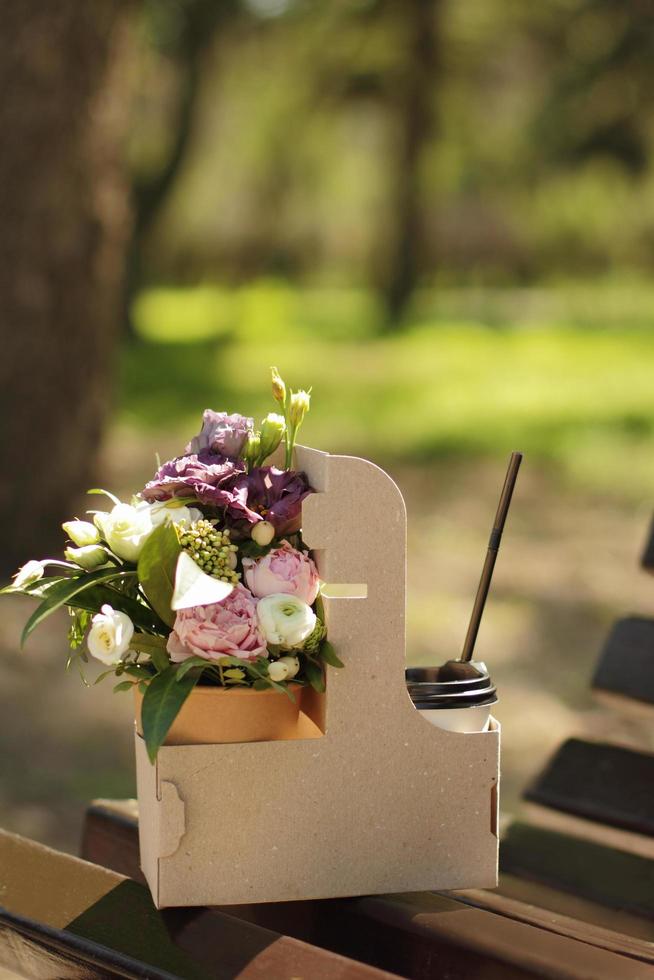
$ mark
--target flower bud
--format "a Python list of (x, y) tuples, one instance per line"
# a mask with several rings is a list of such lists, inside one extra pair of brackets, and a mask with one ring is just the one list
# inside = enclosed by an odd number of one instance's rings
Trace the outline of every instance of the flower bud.
[(89, 545), (77, 548), (66, 548), (64, 554), (66, 559), (75, 563), (86, 570), (91, 570), (103, 564), (107, 561), (107, 554), (104, 548), (98, 545)]
[(293, 679), (299, 672), (300, 664), (298, 656), (288, 655), (280, 658), (276, 663), (285, 665), (288, 671), (287, 678), (289, 680)]
[(44, 565), (39, 561), (35, 560), (31, 560), (22, 566), (14, 576), (11, 588), (19, 590), (34, 584), (44, 576)]
[(301, 390), (291, 395), (289, 415), (290, 424), (296, 428), (299, 427), (310, 407), (310, 393)]
[(261, 442), (260, 433), (250, 432), (246, 442), (242, 451), (242, 456), (249, 468), (250, 467), (255, 466), (260, 454), (260, 446)]
[(72, 520), (62, 524), (63, 529), (75, 546), (82, 547), (97, 544), (100, 540), (100, 535), (98, 529), (91, 523), (87, 521), (77, 520)]
[(289, 669), (287, 664), (283, 662), (283, 658), (279, 660), (270, 662), (268, 666), (268, 670), (269, 676), (272, 681), (279, 682), (286, 680), (289, 674)]
[(275, 528), (269, 521), (260, 521), (253, 526), (251, 532), (251, 536), (255, 543), (262, 547), (264, 547), (271, 543), (271, 542), (275, 536)]
[(283, 437), (285, 430), (285, 421), (282, 415), (274, 413), (269, 413), (263, 421), (261, 427), (259, 460), (263, 461), (275, 451), (279, 445)]
[(278, 402), (283, 405), (286, 398), (286, 387), (276, 367), (271, 367), (272, 383), (272, 390), (273, 398)]

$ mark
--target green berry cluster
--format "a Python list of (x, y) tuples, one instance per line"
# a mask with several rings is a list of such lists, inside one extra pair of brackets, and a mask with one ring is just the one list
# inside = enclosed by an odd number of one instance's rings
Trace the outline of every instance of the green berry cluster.
[(325, 624), (320, 619), (316, 619), (316, 624), (311, 634), (307, 637), (302, 646), (302, 650), (307, 653), (312, 654), (317, 653), (323, 640), (327, 634), (327, 630)]
[(237, 560), (238, 546), (231, 543), (229, 529), (219, 530), (209, 521), (203, 519), (191, 523), (188, 527), (184, 527), (180, 536), (180, 545), (204, 572), (218, 579), (235, 584), (240, 581), (240, 574), (235, 571)]

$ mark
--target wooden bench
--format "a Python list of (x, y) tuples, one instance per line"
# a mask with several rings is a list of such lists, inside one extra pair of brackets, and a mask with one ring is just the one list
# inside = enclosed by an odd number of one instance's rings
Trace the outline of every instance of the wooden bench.
[[(429, 893), (222, 908), (219, 912), (370, 964), (404, 977), (482, 978), (487, 977), (584, 977), (603, 978), (654, 977), (654, 947), (645, 939), (622, 934), (593, 923), (576, 920), (503, 894), (504, 881), (499, 892), (467, 891), (449, 895)], [(87, 813), (83, 841), (83, 856), (104, 866), (118, 868), (125, 874), (139, 880), (136, 805), (99, 800)], [(203, 912), (187, 910), (187, 914), (202, 916)]]

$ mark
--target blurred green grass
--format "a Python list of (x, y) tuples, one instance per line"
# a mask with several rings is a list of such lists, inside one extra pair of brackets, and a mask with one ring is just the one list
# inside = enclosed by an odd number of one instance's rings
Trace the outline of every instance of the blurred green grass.
[(418, 295), (408, 324), (400, 333), (386, 334), (372, 294), (355, 289), (297, 289), (276, 281), (261, 281), (240, 290), (208, 286), (185, 289), (157, 288), (141, 293), (134, 310), (139, 341), (127, 347), (122, 358), (120, 420), (132, 427), (177, 431), (184, 440), (197, 429), (199, 413), (207, 406), (261, 416), (275, 407), (269, 396), (269, 366), (274, 363), (293, 387), (313, 386), (313, 406), (302, 435), (309, 443), (331, 451), (363, 453), (379, 460), (427, 461), (453, 455), (486, 456), (520, 448), (533, 459), (556, 465), (563, 477), (593, 491), (646, 500), (654, 491), (654, 329), (654, 289), (641, 282), (608, 282), (601, 285), (559, 284), (549, 289), (489, 291), (445, 289)]

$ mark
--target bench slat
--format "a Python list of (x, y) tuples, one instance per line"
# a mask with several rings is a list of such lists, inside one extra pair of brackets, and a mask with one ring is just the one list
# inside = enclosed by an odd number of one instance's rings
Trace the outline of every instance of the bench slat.
[(602, 694), (635, 702), (634, 707), (654, 709), (654, 620), (641, 617), (627, 617), (616, 622), (609, 635), (600, 656), (592, 682), (593, 690)]
[[(304, 977), (320, 980), (391, 980), (393, 975), (216, 910), (203, 912), (208, 922), (191, 909), (156, 910), (146, 887), (110, 870), (55, 851), (18, 836), (0, 831), (0, 963), (26, 977), (124, 976), (165, 980), (255, 980), (273, 977), (280, 980)], [(49, 972), (43, 972), (49, 958)]]
[(523, 795), (527, 801), (594, 822), (648, 837), (654, 837), (654, 755), (627, 748), (603, 743), (571, 739), (563, 743), (542, 772)]
[(500, 850), (501, 869), (504, 873), (541, 882), (559, 890), (582, 896), (601, 905), (654, 920), (654, 864), (646, 858), (575, 837), (523, 823), (514, 823), (509, 828)]

